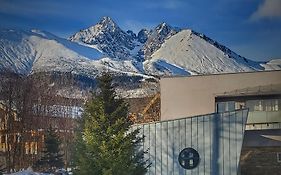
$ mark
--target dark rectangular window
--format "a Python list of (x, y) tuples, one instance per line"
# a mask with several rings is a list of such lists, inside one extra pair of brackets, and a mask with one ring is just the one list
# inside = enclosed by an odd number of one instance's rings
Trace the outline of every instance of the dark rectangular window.
[(277, 154), (277, 162), (281, 163), (281, 152), (280, 152), (278, 153)]

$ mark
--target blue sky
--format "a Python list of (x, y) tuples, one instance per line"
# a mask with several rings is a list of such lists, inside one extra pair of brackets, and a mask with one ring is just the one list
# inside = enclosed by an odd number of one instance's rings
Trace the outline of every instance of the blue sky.
[(248, 58), (259, 61), (274, 58), (281, 58), (281, 0), (217, 0), (213, 1), (209, 0), (0, 0), (0, 27), (5, 28), (35, 28), (48, 31), (62, 37), (67, 37), (81, 29), (86, 28), (96, 23), (104, 16), (109, 16), (124, 30), (130, 29), (136, 32), (142, 28), (152, 28), (161, 22), (166, 22), (172, 26), (184, 28), (190, 28), (202, 33), (223, 44), (239, 54)]

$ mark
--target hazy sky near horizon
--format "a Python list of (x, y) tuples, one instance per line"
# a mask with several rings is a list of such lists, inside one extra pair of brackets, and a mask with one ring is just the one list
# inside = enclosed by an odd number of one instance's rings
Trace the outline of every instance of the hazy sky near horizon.
[(18, 28), (29, 29), (34, 28), (48, 31), (61, 37), (68, 38), (71, 34), (95, 24), (104, 16), (109, 16), (124, 30), (132, 30), (137, 33), (142, 28), (147, 28), (151, 29), (160, 23), (165, 22), (175, 27), (186, 28), (190, 28), (198, 32), (203, 33), (241, 55), (247, 58), (259, 61), (267, 60), (273, 58), (281, 58), (281, 0), (217, 0), (213, 1), (207, 0), (43, 0), (0, 0), (0, 28)]

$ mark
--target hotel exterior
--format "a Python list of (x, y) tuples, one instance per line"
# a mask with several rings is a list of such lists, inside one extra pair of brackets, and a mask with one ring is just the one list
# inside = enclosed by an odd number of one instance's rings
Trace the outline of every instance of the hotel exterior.
[[(191, 118), (195, 116), (207, 115), (211, 113), (216, 113), (219, 115), (223, 113), (243, 109), (248, 110), (247, 120), (245, 123), (245, 132), (243, 135), (243, 142), (241, 154), (239, 154), (239, 165), (236, 173), (247, 174), (280, 174), (281, 170), (281, 71), (265, 71), (263, 72), (231, 73), (212, 75), (199, 75), (199, 76), (163, 78), (160, 80), (161, 94), (161, 121), (175, 121), (181, 118)], [(227, 126), (222, 128), (227, 130), (226, 132), (232, 129), (231, 126)], [(194, 132), (194, 128), (190, 129), (185, 132)], [(230, 174), (220, 171), (216, 174)], [(209, 174), (215, 174), (213, 168)], [(175, 133), (174, 137), (177, 142), (177, 136)], [(218, 161), (219, 166), (224, 162)], [(236, 123), (231, 120), (231, 124)], [(230, 141), (234, 136), (230, 136)], [(217, 148), (221, 151), (222, 147)]]
[(159, 122), (155, 122), (134, 126), (140, 129), (140, 135), (144, 135), (144, 141), (140, 148), (148, 152), (145, 157), (151, 165), (148, 170), (147, 174), (180, 174), (229, 175), (233, 174), (252, 175), (262, 175), (266, 174), (279, 175), (281, 171), (281, 71), (265, 71), (263, 72), (231, 73), (212, 75), (203, 75), (184, 77), (168, 77), (160, 79), (161, 97), (161, 117)]

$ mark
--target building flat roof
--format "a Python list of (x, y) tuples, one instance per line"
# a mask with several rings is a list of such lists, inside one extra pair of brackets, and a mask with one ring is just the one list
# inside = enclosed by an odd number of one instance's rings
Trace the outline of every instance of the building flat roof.
[(198, 77), (213, 76), (223, 76), (227, 75), (240, 74), (256, 74), (268, 72), (281, 72), (281, 70), (265, 70), (263, 71), (258, 71), (242, 72), (224, 72), (212, 74), (203, 74), (193, 75), (185, 76), (187, 75), (179, 76), (181, 75), (172, 76), (168, 76), (160, 77), (160, 81), (162, 79), (177, 78), (189, 78)]

